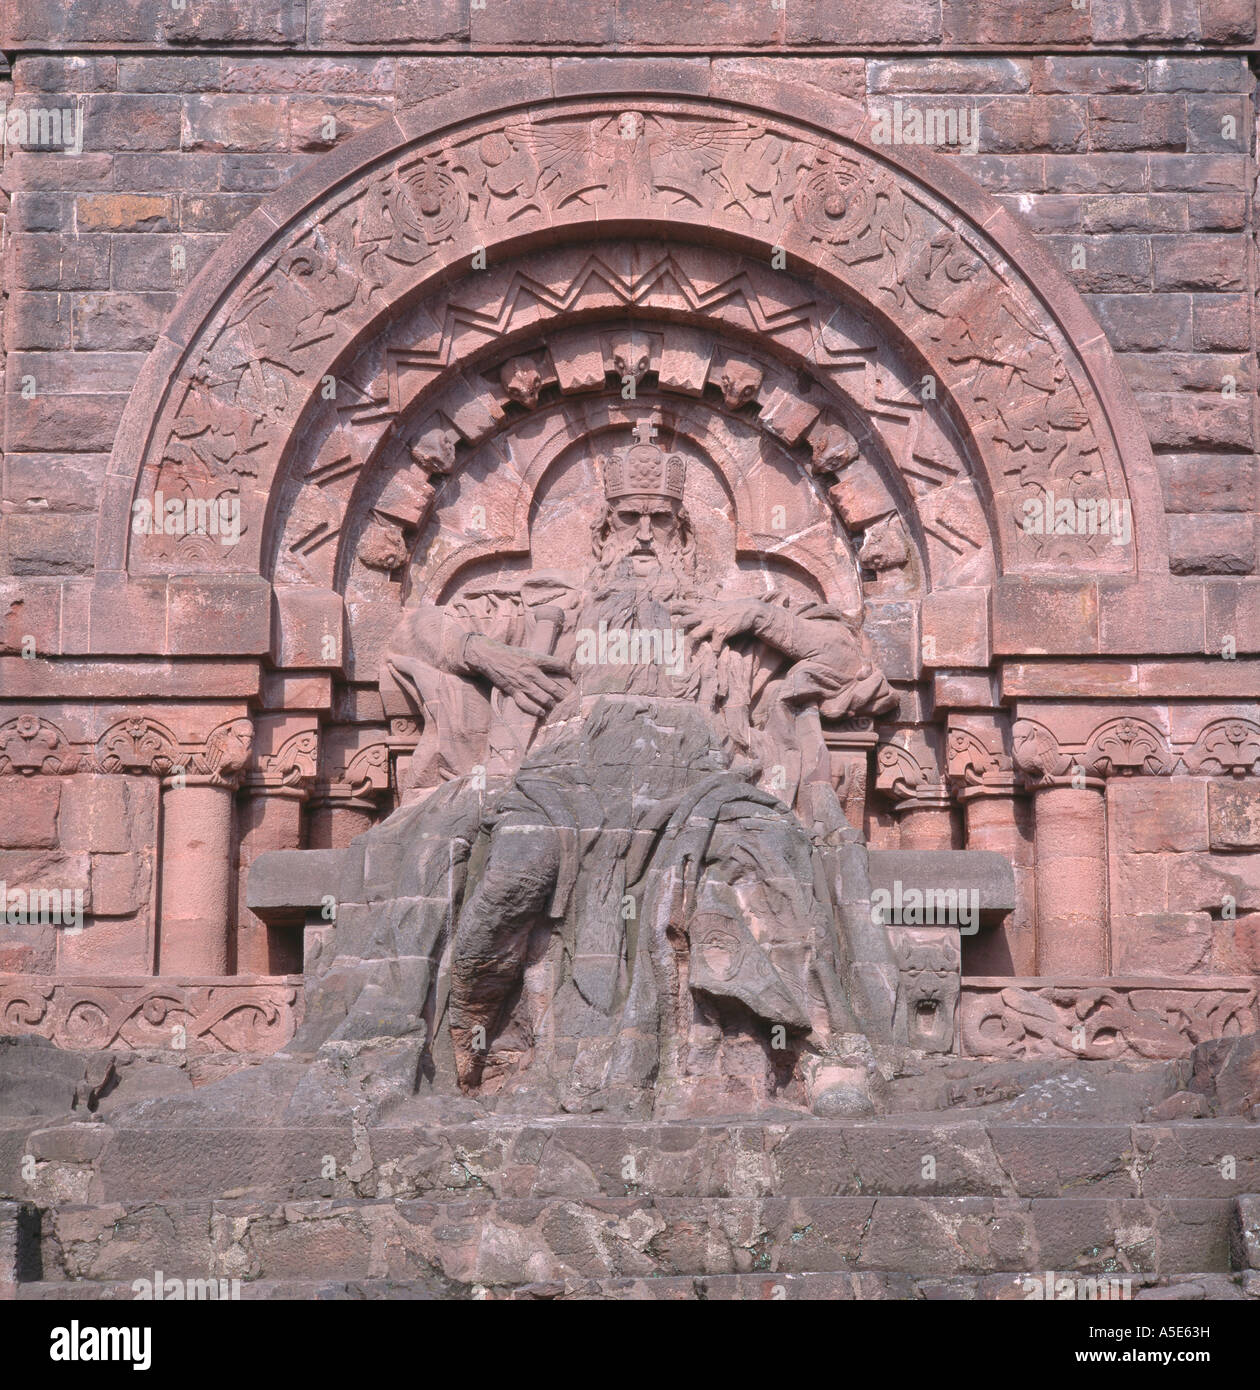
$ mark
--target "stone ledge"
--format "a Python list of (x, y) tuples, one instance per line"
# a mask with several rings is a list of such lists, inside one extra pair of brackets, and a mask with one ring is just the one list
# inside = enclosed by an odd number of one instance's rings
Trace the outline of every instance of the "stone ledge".
[[(340, 902), (357, 902), (363, 885), (363, 849), (353, 847), (337, 850), (270, 851), (259, 856), (250, 869), (247, 906), (266, 921), (289, 922), (304, 912), (318, 910), (329, 893)], [(1015, 904), (1014, 873), (1009, 861), (999, 853), (983, 851), (918, 851), (888, 850), (868, 852), (871, 889), (890, 891), (898, 880), (904, 888), (945, 892), (979, 891), (981, 913), (1001, 914), (1012, 910)]]
[[(242, 1280), (239, 1285), (240, 1301), (298, 1300), (341, 1301), (428, 1301), (439, 1298), (538, 1301), (1022, 1301), (1030, 1297), (1031, 1280), (1044, 1280), (1045, 1270), (1006, 1274), (920, 1277), (886, 1271), (773, 1273), (562, 1280), (491, 1286), (453, 1283), (439, 1279), (283, 1280)], [(1099, 1301), (1112, 1301), (1114, 1287), (1123, 1302), (1126, 1282), (1134, 1300), (1260, 1300), (1260, 1274), (1250, 1271), (1233, 1274), (1206, 1272), (1165, 1275), (1146, 1274), (1103, 1276)], [(13, 1298), (26, 1301), (135, 1300), (134, 1283), (78, 1280), (61, 1283), (46, 1281), (15, 1284)]]
[(972, 850), (870, 850), (868, 858), (871, 890), (891, 891), (898, 880), (904, 891), (908, 889), (945, 894), (975, 891), (979, 894), (979, 907), (982, 914), (999, 915), (1013, 910), (1016, 904), (1014, 870), (1008, 858), (996, 852)]
[[(263, 679), (259, 660), (205, 660), (172, 661), (140, 658), (132, 660), (71, 657), (49, 659), (43, 654), (29, 661), (18, 656), (0, 656), (0, 684), (7, 701), (53, 699), (62, 704), (91, 700), (149, 700), (249, 698), (261, 693)], [(24, 705), (13, 712), (26, 714), (28, 707)]]
[(1124, 698), (1166, 699), (1181, 698), (1202, 699), (1206, 690), (1214, 700), (1260, 699), (1260, 660), (1243, 658), (1232, 660), (1205, 658), (1197, 660), (1170, 661), (1150, 660), (1113, 661), (1011, 660), (1001, 664), (1001, 694), (1004, 701), (1016, 698), (1078, 698), (1114, 700), (1119, 692)]
[(202, 52), (208, 47), (244, 45), (257, 50), (356, 51), (512, 52), (595, 51), (650, 54), (665, 49), (729, 53), (817, 53), (835, 50), (952, 51), (1089, 51), (1096, 48), (1155, 46), (1176, 51), (1241, 46), (1255, 37), (1255, 15), (1248, 6), (1210, 2), (1138, 7), (1120, 0), (1095, 0), (1087, 10), (1044, 0), (1013, 6), (1003, 0), (868, 0), (840, 8), (826, 0), (795, 0), (776, 11), (766, 0), (717, 5), (685, 0), (666, 10), (646, 0), (603, 0), (595, 5), (561, 0), (514, 0), (471, 9), (465, 0), (432, 0), (423, 6), (356, 6), (340, 0), (295, 0), (279, 5), (262, 0), (206, 0), (189, 12), (172, 12), (134, 0), (103, 7), (62, 0), (27, 0), (8, 10), (0, 40), (6, 50), (161, 48), (168, 52)]
[(475, 1202), (390, 1200), (385, 1202), (237, 1200), (60, 1206), (45, 1212), (42, 1240), (45, 1278), (111, 1280), (150, 1277), (156, 1268), (214, 1278), (241, 1274), (263, 1279), (413, 1278), (430, 1272), (457, 1283), (519, 1284), (522, 1269), (541, 1281), (587, 1278), (877, 1271), (921, 1277), (1015, 1273), (1037, 1267), (1100, 1275), (1121, 1267), (1139, 1273), (1229, 1272), (1234, 1199), (1166, 1198), (1155, 1202), (1118, 1198), (998, 1199), (973, 1197), (628, 1198), (496, 1199)]
[[(227, 1192), (279, 1200), (350, 1200), (367, 1197), (446, 1201), (624, 1197), (626, 1158), (634, 1159), (638, 1196), (738, 1198), (840, 1196), (1165, 1199), (1206, 1195), (1218, 1200), (1240, 1199), (1260, 1185), (1260, 1127), (1242, 1120), (1128, 1124), (1095, 1122), (1016, 1123), (932, 1114), (863, 1121), (804, 1120), (792, 1123), (618, 1122), (571, 1116), (545, 1122), (493, 1118), (480, 1123), (352, 1129), (350, 1124), (158, 1128), (135, 1124), (59, 1122), (28, 1134), (20, 1125), (0, 1137), (0, 1153), (16, 1174), (21, 1153), (32, 1152), (50, 1171), (38, 1175), (38, 1191), (52, 1197), (58, 1177), (87, 1174), (101, 1202), (214, 1199)], [(922, 1178), (922, 1158), (931, 1153), (937, 1174), (930, 1184)], [(1222, 1176), (1221, 1155), (1234, 1157), (1235, 1177)], [(328, 1154), (337, 1162), (336, 1178), (321, 1177)]]
[(247, 885), (246, 906), (265, 922), (281, 925), (303, 920), (306, 913), (320, 910), (326, 895), (331, 893), (338, 901), (355, 902), (362, 887), (364, 851), (351, 847), (346, 849), (268, 851), (260, 854), (250, 867)]

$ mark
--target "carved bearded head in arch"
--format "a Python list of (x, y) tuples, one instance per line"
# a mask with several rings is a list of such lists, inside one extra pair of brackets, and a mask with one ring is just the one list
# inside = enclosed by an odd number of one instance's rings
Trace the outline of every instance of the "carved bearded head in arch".
[(681, 455), (669, 454), (650, 443), (641, 443), (598, 460), (604, 482), (605, 504), (591, 531), (598, 576), (630, 580), (650, 580), (665, 573), (680, 581), (690, 579), (695, 573), (695, 538), (691, 521), (684, 504), (685, 464)]

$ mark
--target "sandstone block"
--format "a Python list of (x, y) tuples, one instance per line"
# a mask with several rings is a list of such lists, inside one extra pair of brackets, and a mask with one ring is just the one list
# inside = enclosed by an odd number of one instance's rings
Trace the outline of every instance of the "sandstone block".
[(40, 290), (102, 289), (109, 285), (110, 238), (99, 235), (69, 237), (47, 234), (27, 234), (14, 238), (13, 249), (14, 284), (22, 288)]
[(1050, 0), (1034, 0), (1014, 8), (998, 0), (942, 0), (942, 34), (946, 43), (974, 45), (1067, 45), (1087, 41), (1089, 34), (1089, 18), (1086, 13)]
[(7, 779), (6, 795), (0, 796), (0, 847), (7, 849), (36, 849), (55, 848), (58, 844), (57, 822), (60, 803), (61, 785), (57, 779), (41, 776), (21, 780)]
[(1210, 834), (1210, 846), (1213, 850), (1234, 851), (1260, 850), (1260, 781), (1247, 779), (1234, 783), (1212, 782), (1208, 784), (1208, 810)]
[[(174, 292), (156, 293), (134, 293), (113, 292), (78, 296), (73, 299), (74, 344), (86, 350), (109, 349), (145, 351), (153, 347), (164, 323), (175, 306), (177, 296)], [(71, 303), (66, 304), (67, 324), (71, 316)]]
[(1088, 99), (1090, 149), (1109, 151), (1184, 149), (1186, 145), (1186, 109), (1184, 97), (1148, 95), (1140, 96), (1096, 96)]
[(1098, 4), (1091, 9), (1093, 39), (1100, 43), (1115, 41), (1133, 42), (1184, 39), (1194, 37), (1197, 29), (1197, 8), (1192, 0), (1099, 0)]
[(1147, 86), (1147, 64), (1139, 58), (1081, 56), (1063, 54), (1034, 59), (1034, 85), (1038, 91), (1068, 94), (1142, 92)]
[(1175, 513), (1233, 512), (1253, 512), (1257, 505), (1257, 463), (1252, 457), (1235, 454), (1171, 454), (1158, 456), (1156, 460), (1162, 482), (1165, 510)]
[(286, 666), (326, 667), (337, 668), (345, 659), (344, 613), (342, 597), (334, 592), (284, 587), (277, 587), (274, 592), (272, 631), (273, 660)]
[(863, 0), (842, 14), (825, 0), (804, 0), (786, 9), (786, 39), (792, 44), (831, 43), (843, 44), (884, 45), (907, 42), (924, 43), (932, 42), (941, 36), (941, 18), (935, 6), (924, 6), (909, 0), (894, 0), (886, 5)]
[(156, 778), (119, 774), (81, 773), (65, 780), (61, 812), (61, 843), (65, 849), (73, 851), (95, 851), (101, 854), (124, 854), (128, 851), (153, 846), (156, 836), (158, 785)]
[(1154, 284), (1157, 289), (1218, 291), (1241, 288), (1243, 283), (1243, 261), (1241, 239), (1225, 236), (1191, 235), (1177, 238), (1156, 237), (1152, 239)]
[[(1187, 295), (1165, 294), (1107, 294), (1087, 296), (1087, 301), (1097, 316), (1113, 348), (1120, 352), (1141, 352), (1165, 349), (1186, 350), (1191, 347), (1191, 298)], [(1108, 198), (1106, 202), (1114, 206), (1120, 199)], [(1086, 220), (1091, 216), (1091, 209), (1086, 209)]]
[[(965, 58), (921, 57), (869, 61), (866, 66), (867, 91), (899, 95), (905, 93), (1018, 93), (1030, 90), (1030, 61), (1025, 59), (997, 58), (979, 55)], [(1043, 91), (1056, 91), (1061, 89), (1042, 84), (1038, 88)], [(1071, 93), (1082, 90), (1075, 85), (1065, 88)]]
[(14, 514), (7, 518), (5, 530), (11, 572), (18, 575), (78, 575), (90, 572), (95, 551), (96, 520), (88, 515), (44, 514)]
[(280, 150), (288, 148), (288, 103), (286, 97), (251, 94), (230, 96), (200, 95), (187, 98), (183, 113), (182, 146), (185, 150), (249, 152)]
[(1196, 913), (1143, 915), (1118, 920), (1116, 969), (1127, 974), (1161, 976), (1191, 974), (1206, 968), (1209, 962), (1212, 939), (1212, 920), (1206, 912)]
[[(1148, 291), (1151, 286), (1151, 252), (1149, 239), (1143, 236), (1131, 235), (1093, 235), (1075, 239), (1065, 236), (1048, 237), (1045, 242), (1055, 253), (1065, 271), (1080, 290), (1098, 293), (1127, 293)], [(1080, 265), (1079, 248), (1084, 250), (1084, 265)]]
[(1124, 853), (1163, 853), (1208, 849), (1207, 795), (1205, 782), (1197, 779), (1114, 779), (1108, 785), (1108, 796), (1112, 807), (1111, 832), (1120, 851)]
[(1246, 321), (1242, 311), (1246, 297), (1239, 295), (1209, 293), (1193, 295), (1193, 346), (1199, 350), (1246, 350)]
[(1203, 39), (1208, 42), (1225, 44), (1246, 43), (1256, 38), (1257, 17), (1254, 6), (1247, 0), (1200, 0), (1200, 19)]
[(1249, 414), (1245, 403), (1213, 395), (1186, 393), (1179, 395), (1163, 395), (1151, 393), (1137, 396), (1138, 406), (1153, 446), (1170, 451), (1196, 451), (1200, 449), (1241, 452), (1250, 449), (1251, 429)]
[(1084, 150), (1086, 146), (1086, 107), (1083, 99), (1055, 96), (1033, 96), (1029, 97), (999, 97), (986, 101), (980, 109), (980, 148), (986, 152), (1024, 152), (1045, 151), (1059, 153)]
[[(985, 667), (990, 664), (992, 652), (988, 593), (981, 589), (970, 590), (958, 589), (929, 594), (923, 601), (922, 614), (925, 665), (948, 667)], [(933, 648), (926, 648), (930, 639)]]
[(88, 96), (83, 105), (84, 149), (99, 151), (165, 151), (180, 149), (180, 102), (178, 98), (148, 94), (111, 94)]
[(1255, 521), (1251, 515), (1224, 514), (1206, 515), (1183, 514), (1169, 516), (1170, 568), (1174, 574), (1244, 574), (1253, 572), (1256, 565)]
[(80, 196), (75, 203), (76, 224), (81, 231), (170, 231), (176, 226), (175, 199), (171, 196), (124, 194), (113, 195), (93, 194)]

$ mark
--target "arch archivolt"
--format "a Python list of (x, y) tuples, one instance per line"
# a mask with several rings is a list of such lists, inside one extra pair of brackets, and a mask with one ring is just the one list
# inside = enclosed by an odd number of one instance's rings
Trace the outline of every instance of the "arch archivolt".
[[(651, 273), (654, 286), (686, 284), (689, 293), (652, 294), (614, 276), (615, 257), (587, 262), (583, 294), (568, 298), (569, 315), (559, 318), (530, 293), (519, 324), (495, 325), (468, 358), (419, 388), (406, 377), (419, 325), (436, 317), (426, 302), (397, 323), (388, 340), (373, 340), (347, 371), (365, 395), (398, 401), (396, 410), (346, 424), (332, 405), (312, 421), (290, 463), (291, 478), (263, 570), (282, 583), (310, 583), (340, 590), (361, 566), (396, 569), (432, 506), (474, 465), (484, 471), (497, 456), (500, 488), (509, 490), (536, 435), (528, 420), (560, 401), (575, 406), (609, 393), (625, 403), (625, 426), (647, 413), (668, 427), (685, 408), (713, 416), (713, 428), (764, 441), (795, 471), (794, 491), (824, 498), (855, 548), (874, 524), (883, 542), (915, 558), (908, 568), (936, 586), (980, 583), (992, 576), (996, 542), (953, 425), (914, 396), (902, 362), (879, 345), (878, 335), (845, 305), (823, 304), (802, 285), (796, 320), (820, 319), (819, 342), (807, 358), (764, 331), (753, 287), (758, 268), (707, 251), (659, 256)], [(805, 528), (791, 493), (760, 478), (729, 468), (726, 481), (740, 502), (741, 545), (773, 551)], [(724, 300), (704, 315), (693, 308), (687, 264), (726, 272)], [(502, 275), (518, 284), (539, 282), (518, 267)], [(883, 536), (891, 519), (906, 525), (906, 538)], [(439, 306), (450, 317), (455, 293), (446, 293)], [(570, 411), (571, 428), (581, 430), (581, 419)], [(901, 574), (890, 587), (910, 588)]]
[[(998, 573), (1066, 568), (1065, 557), (1019, 528), (1023, 500), (1040, 494), (1133, 498), (1137, 547), (1097, 545), (1084, 561), (1092, 570), (1127, 571), (1144, 559), (1142, 521), (1153, 495), (1151, 462), (1098, 334), (1076, 298), (981, 194), (947, 200), (911, 157), (864, 146), (851, 110), (834, 115), (839, 138), (801, 120), (698, 98), (643, 96), (633, 104), (592, 95), (559, 99), (406, 134), (391, 124), (338, 152), (336, 176), (302, 179), (246, 222), (189, 295), (137, 384), (118, 440), (99, 540), (101, 569), (260, 572), (277, 581), (342, 590), (369, 557), (412, 545), (425, 517), (390, 516), (390, 489), (436, 490), (491, 447), (519, 442), (536, 412), (607, 392), (637, 370), (625, 355), (644, 337), (641, 406), (729, 417), (795, 458), (802, 488), (822, 495), (860, 476), (892, 499), (892, 509), (843, 527), (859, 552), (871, 525), (897, 518), (923, 586), (978, 585)], [(239, 495), (244, 529), (239, 546), (182, 549), (168, 537), (131, 537), (125, 522), (132, 500), (159, 491)], [(843, 425), (858, 442), (859, 457), (828, 473), (828, 431)], [(513, 360), (533, 362), (538, 392), (511, 380)], [(749, 535), (767, 534), (763, 520), (740, 516)]]

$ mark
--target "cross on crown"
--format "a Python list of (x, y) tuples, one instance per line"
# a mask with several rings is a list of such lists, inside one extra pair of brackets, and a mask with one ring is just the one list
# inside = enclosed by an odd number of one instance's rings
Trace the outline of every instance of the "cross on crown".
[(685, 462), (679, 454), (668, 454), (651, 442), (657, 433), (656, 422), (644, 417), (634, 426), (635, 444), (612, 455), (601, 458), (605, 495), (610, 500), (629, 495), (660, 496), (682, 501), (685, 482)]

